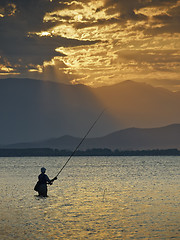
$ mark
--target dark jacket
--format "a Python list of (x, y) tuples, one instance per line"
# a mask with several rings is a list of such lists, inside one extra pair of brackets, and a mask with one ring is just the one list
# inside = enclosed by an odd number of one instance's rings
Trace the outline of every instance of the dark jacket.
[(41, 184), (46, 184), (51, 182), (51, 181), (47, 175), (43, 173), (41, 173), (38, 177), (40, 185)]

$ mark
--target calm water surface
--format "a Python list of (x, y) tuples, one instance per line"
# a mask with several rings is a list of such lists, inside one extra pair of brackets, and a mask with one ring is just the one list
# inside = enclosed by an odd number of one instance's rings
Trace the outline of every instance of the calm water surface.
[(49, 185), (48, 198), (39, 198), (33, 189), (42, 166), (47, 167), (47, 173), (50, 178), (54, 177), (68, 158), (62, 157), (45, 157), (43, 158), (31, 157), (29, 158), (0, 158), (0, 183), (1, 187), (0, 204), (0, 239), (16, 239), (20, 240), (41, 239), (45, 240), (54, 239), (94, 239), (108, 240), (113, 239), (180, 239), (180, 157), (73, 157), (56, 182), (51, 187)]

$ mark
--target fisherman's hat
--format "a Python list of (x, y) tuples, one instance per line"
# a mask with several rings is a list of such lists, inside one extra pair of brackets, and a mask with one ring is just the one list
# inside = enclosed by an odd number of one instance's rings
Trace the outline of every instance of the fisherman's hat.
[(46, 169), (47, 168), (42, 167), (41, 170), (42, 173), (45, 173)]

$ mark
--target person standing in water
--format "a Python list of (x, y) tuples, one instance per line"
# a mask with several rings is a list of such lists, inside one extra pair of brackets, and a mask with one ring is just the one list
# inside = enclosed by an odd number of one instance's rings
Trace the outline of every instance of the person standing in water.
[(57, 180), (57, 177), (53, 178), (55, 179), (50, 180), (48, 176), (45, 174), (46, 170), (43, 166), (41, 169), (41, 173), (38, 177), (38, 186), (37, 190), (39, 194), (39, 196), (46, 197), (47, 197), (47, 184), (48, 184), (52, 185), (54, 180)]

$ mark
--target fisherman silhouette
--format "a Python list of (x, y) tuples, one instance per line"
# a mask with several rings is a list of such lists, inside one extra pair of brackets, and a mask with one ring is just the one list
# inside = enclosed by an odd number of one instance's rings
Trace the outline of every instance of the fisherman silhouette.
[(57, 177), (56, 177), (51, 180), (50, 181), (49, 177), (45, 174), (46, 170), (43, 166), (41, 169), (41, 173), (38, 177), (38, 181), (34, 189), (36, 191), (39, 193), (39, 196), (46, 197), (47, 197), (47, 184), (48, 184), (52, 185), (55, 179), (56, 181), (57, 179)]

